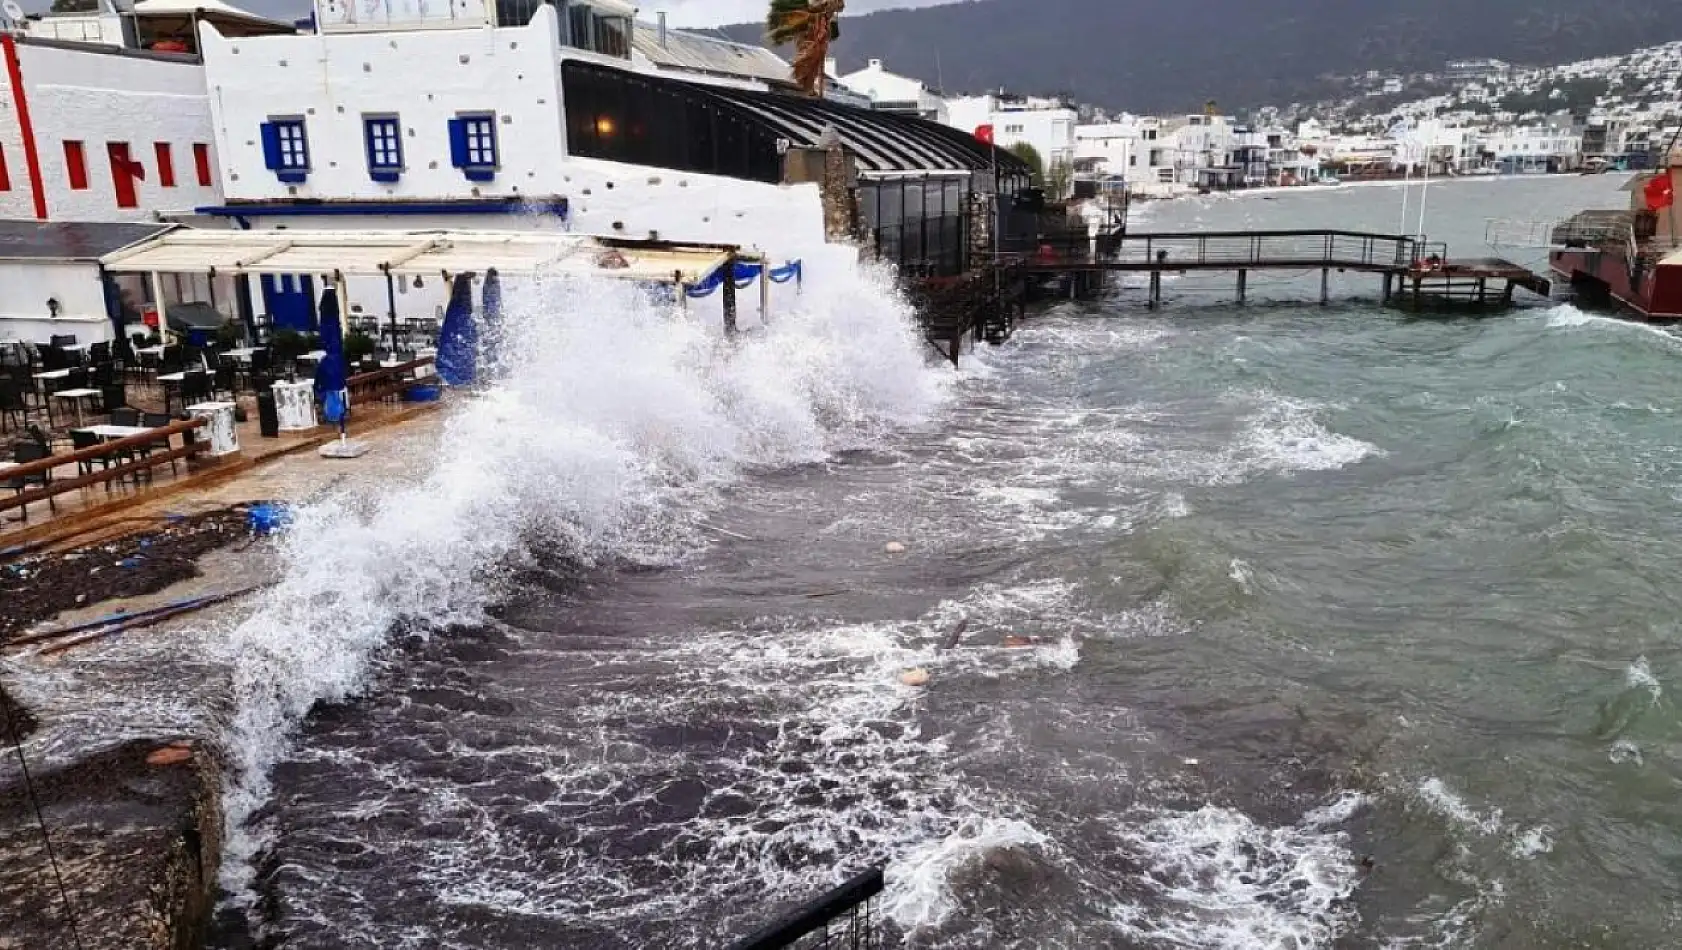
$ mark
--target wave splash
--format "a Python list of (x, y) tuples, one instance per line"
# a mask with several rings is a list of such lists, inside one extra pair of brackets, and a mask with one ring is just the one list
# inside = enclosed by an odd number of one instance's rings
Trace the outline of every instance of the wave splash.
[(222, 640), (237, 699), (227, 747), (234, 774), (226, 795), (228, 851), (223, 884), (248, 899), (254, 860), (263, 842), (248, 822), (270, 795), (268, 769), (288, 751), (288, 735), (317, 702), (343, 702), (367, 682), (372, 658), (399, 624), (433, 630), (482, 618), (507, 570), (535, 554), (595, 562), (612, 559), (665, 564), (698, 546), (697, 521), (722, 489), (748, 468), (809, 462), (925, 417), (946, 397), (942, 375), (928, 368), (908, 309), (881, 274), (859, 271), (840, 275), (756, 332), (727, 340), (717, 328), (652, 303), (624, 281), (552, 279), (508, 286), (501, 352), (510, 369), (497, 384), (450, 407), (433, 456), (414, 458), (411, 479), (305, 505), (281, 546), (282, 574), (252, 615)]

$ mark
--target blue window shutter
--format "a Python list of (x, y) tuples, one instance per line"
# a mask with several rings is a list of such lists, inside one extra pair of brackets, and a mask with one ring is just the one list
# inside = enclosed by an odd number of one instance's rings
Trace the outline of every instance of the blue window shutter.
[(469, 163), (469, 154), (466, 121), (460, 118), (448, 119), (448, 125), (452, 166), (459, 168), (465, 168)]
[(271, 122), (265, 122), (260, 125), (261, 139), (266, 169), (277, 170), (283, 167), (279, 131), (275, 123)]

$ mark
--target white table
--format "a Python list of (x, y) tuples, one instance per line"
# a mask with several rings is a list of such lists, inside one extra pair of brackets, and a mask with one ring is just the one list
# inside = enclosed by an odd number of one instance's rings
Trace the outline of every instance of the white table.
[(179, 383), (184, 381), (186, 374), (184, 370), (172, 373), (159, 375), (157, 379), (160, 383), (165, 382), (170, 382)]
[[(55, 399), (62, 399), (73, 400), (75, 408), (77, 425), (80, 425), (82, 416), (82, 404), (80, 400), (101, 396), (102, 390), (90, 388), (73, 388), (56, 391), (53, 395)], [(49, 411), (49, 421), (51, 421), (51, 415)]]
[(319, 362), (326, 357), (326, 351), (319, 349), (300, 355), (296, 358), (300, 361)]
[(146, 434), (155, 430), (149, 427), (101, 424), (82, 428), (78, 431), (84, 431), (92, 433), (104, 439), (114, 440)]
[(206, 428), (211, 446), (208, 455), (218, 457), (236, 453), (240, 451), (234, 413), (236, 404), (232, 402), (206, 402), (188, 406), (185, 411), (190, 416), (207, 419), (208, 424)]
[(318, 424), (316, 416), (312, 381), (289, 382), (277, 381), (272, 386), (280, 431), (302, 431), (316, 428)]
[(62, 368), (33, 374), (33, 378), (40, 380), (57, 380), (67, 378), (74, 370), (71, 368)]
[(222, 356), (234, 359), (243, 362), (249, 362), (254, 353), (257, 352), (257, 348), (251, 347), (242, 347), (228, 350), (222, 353)]
[(155, 345), (137, 348), (134, 351), (137, 356), (149, 356), (160, 360), (166, 347), (162, 344)]
[(88, 351), (90, 344), (77, 342), (77, 343), (62, 344), (58, 346), (59, 349), (69, 351), (80, 353), (85, 353)]

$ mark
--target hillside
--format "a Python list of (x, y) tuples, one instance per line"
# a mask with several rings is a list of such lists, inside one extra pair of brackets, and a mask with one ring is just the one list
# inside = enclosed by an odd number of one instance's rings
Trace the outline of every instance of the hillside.
[[(843, 72), (862, 67), (866, 58), (881, 58), (888, 68), (941, 85), (948, 92), (985, 90), (1003, 85), (1019, 92), (1073, 92), (1083, 101), (1142, 113), (1193, 110), (1210, 98), (1227, 108), (1335, 97), (1344, 90), (1338, 76), (1377, 70), (1411, 73), (1438, 70), (1451, 58), (1493, 57), (1520, 64), (1546, 64), (1613, 54), (1682, 38), (1682, 0), (1606, 0), (1589, 6), (1578, 0), (1416, 0), (1402, 5), (1368, 0), (1216, 0), (1200, 3), (1165, 3), (1141, 0), (975, 0), (954, 5), (880, 12), (846, 19), (835, 52)], [(756, 23), (725, 28), (735, 38), (760, 43), (763, 29)]]

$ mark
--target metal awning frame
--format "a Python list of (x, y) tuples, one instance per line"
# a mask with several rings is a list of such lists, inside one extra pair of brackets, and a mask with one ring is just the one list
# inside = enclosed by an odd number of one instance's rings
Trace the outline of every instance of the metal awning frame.
[[(443, 231), (323, 231), (277, 230), (255, 231), (177, 229), (101, 257), (100, 264), (111, 273), (194, 273), (216, 275), (262, 275), (315, 274), (370, 277), (447, 275), (496, 269), (501, 275), (591, 275), (687, 285), (704, 281), (729, 260), (763, 260), (764, 255), (727, 245), (681, 244), (542, 232)], [(625, 260), (625, 267), (599, 267), (597, 257), (613, 250)]]

